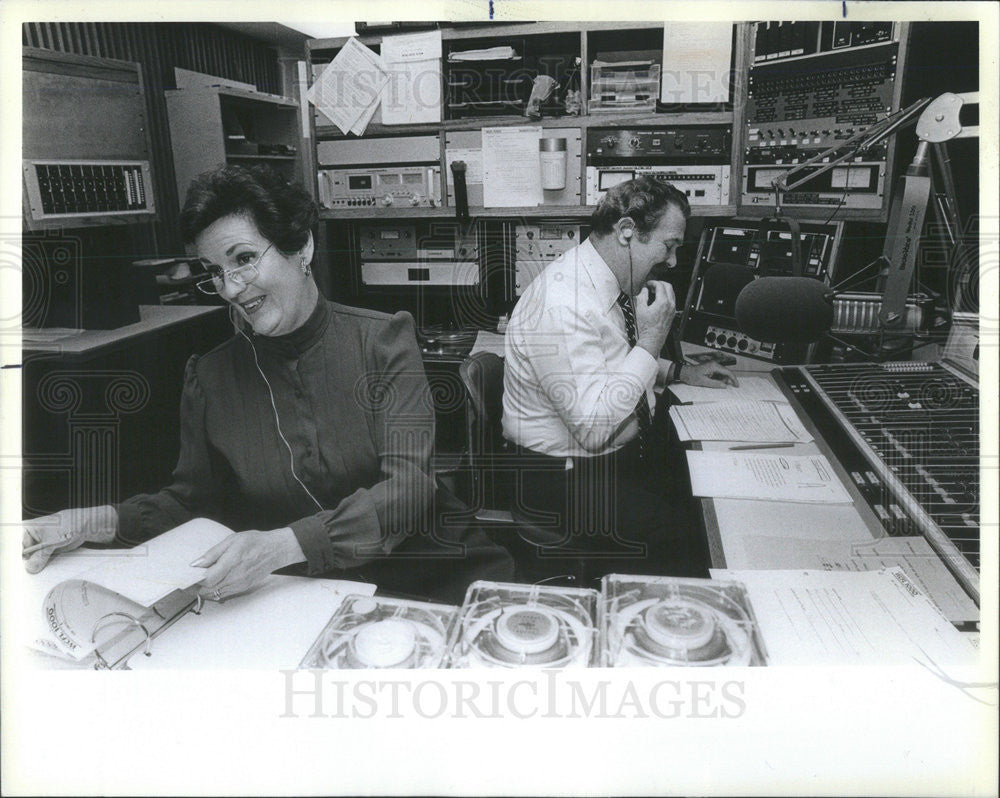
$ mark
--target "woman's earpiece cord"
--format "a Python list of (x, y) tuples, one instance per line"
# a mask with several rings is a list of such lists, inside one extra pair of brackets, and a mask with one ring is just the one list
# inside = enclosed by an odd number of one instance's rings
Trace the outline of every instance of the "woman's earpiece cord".
[(251, 338), (240, 328), (239, 333), (246, 339), (252, 349), (255, 365), (265, 383), (274, 415), (277, 431), (289, 454), (290, 462), (290, 469), (293, 477), (315, 504), (321, 512), (325, 509), (296, 473), (294, 463), (294, 456), (290, 445), (281, 430), (279, 417), (273, 392), (269, 382), (259, 363), (257, 352)]

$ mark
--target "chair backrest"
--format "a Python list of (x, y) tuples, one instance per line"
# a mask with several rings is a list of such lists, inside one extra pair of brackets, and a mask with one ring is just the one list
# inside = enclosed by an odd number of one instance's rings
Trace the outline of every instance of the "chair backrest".
[(487, 507), (504, 507), (503, 497), (493, 478), (492, 458), (505, 447), (502, 432), (502, 407), (504, 368), (503, 359), (492, 352), (480, 352), (468, 357), (459, 367), (459, 374), (465, 388), (467, 399), (466, 421), (467, 447), (472, 474), (474, 502)]

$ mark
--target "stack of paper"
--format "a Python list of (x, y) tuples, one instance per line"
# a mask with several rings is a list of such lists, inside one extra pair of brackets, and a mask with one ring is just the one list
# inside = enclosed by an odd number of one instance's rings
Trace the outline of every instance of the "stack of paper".
[(677, 406), (671, 407), (669, 413), (680, 440), (740, 441), (774, 443), (798, 443), (812, 441), (812, 437), (788, 404), (766, 401), (733, 401)]
[(751, 536), (742, 541), (750, 560), (758, 570), (781, 569), (813, 569), (825, 571), (861, 571), (900, 567), (912, 578), (949, 621), (956, 624), (964, 624), (978, 621), (980, 617), (979, 609), (947, 569), (940, 557), (933, 551), (925, 538), (912, 536), (900, 537), (888, 537), (864, 543), (841, 540), (824, 541), (811, 539), (763, 536)]
[(851, 503), (852, 499), (837, 478), (826, 457), (822, 455), (794, 455), (748, 452), (720, 451), (687, 451), (687, 456), (693, 495), (706, 497), (818, 503)]
[(351, 38), (308, 90), (306, 98), (344, 133), (350, 132), (359, 136), (363, 134), (380, 101), (382, 90), (388, 79), (386, 67), (382, 58), (355, 38)]
[(873, 571), (762, 571), (711, 569), (712, 578), (735, 579), (746, 587), (771, 665), (874, 665), (923, 663), (930, 666), (975, 663), (975, 646), (946, 620), (901, 568)]
[(693, 404), (741, 401), (770, 401), (788, 403), (787, 399), (772, 381), (764, 377), (740, 376), (739, 386), (727, 386), (718, 388), (687, 385), (683, 383), (673, 383), (667, 388), (680, 402)]

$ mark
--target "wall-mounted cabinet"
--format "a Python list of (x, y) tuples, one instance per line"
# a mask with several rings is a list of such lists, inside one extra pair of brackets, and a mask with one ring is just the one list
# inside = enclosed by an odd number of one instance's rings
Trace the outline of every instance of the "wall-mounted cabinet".
[[(362, 137), (344, 134), (318, 111), (312, 111), (313, 138), (319, 151), (317, 196), (320, 200), (322, 218), (351, 220), (372, 216), (375, 207), (380, 217), (394, 218), (455, 216), (456, 200), (451, 162), (470, 159), (467, 188), (470, 215), (488, 218), (558, 216), (584, 219), (594, 210), (585, 191), (595, 164), (588, 162), (587, 144), (589, 128), (664, 130), (682, 125), (695, 141), (699, 129), (723, 126), (739, 131), (732, 101), (744, 88), (732, 63), (745, 63), (748, 38), (746, 25), (725, 26), (730, 44), (720, 58), (719, 73), (736, 76), (724, 102), (661, 104), (659, 81), (649, 78), (663, 69), (664, 24), (636, 23), (514, 23), (471, 28), (442, 28), (440, 123), (383, 125), (378, 112)], [(482, 174), (474, 165), (482, 153), (481, 135), (484, 127), (540, 126), (542, 139), (566, 139), (566, 188), (544, 191), (541, 204), (518, 207), (485, 207)], [(363, 141), (371, 142), (371, 167), (408, 170), (430, 165), (424, 156), (420, 163), (380, 156), (387, 137), (425, 141), (434, 136), (438, 149), (433, 165), (441, 199), (430, 202), (430, 184), (414, 203), (386, 200), (372, 175), (372, 192), (362, 188), (357, 198), (339, 197), (335, 203), (325, 202), (331, 180), (366, 179), (342, 171), (358, 167), (354, 152)], [(738, 137), (729, 133), (726, 152), (697, 160), (718, 190), (710, 203), (701, 188), (691, 188), (694, 215), (734, 215), (739, 188), (729, 176), (741, 174), (742, 160)], [(346, 38), (307, 41), (310, 74), (314, 82), (345, 44)], [(537, 79), (559, 84), (553, 95), (539, 106), (540, 117), (526, 117), (525, 110)], [(617, 166), (634, 162), (657, 174), (667, 163), (657, 154), (637, 151), (617, 156)], [(370, 33), (359, 37), (360, 42), (379, 53), (383, 36)], [(600, 84), (592, 84), (594, 74), (599, 76)]]
[(302, 175), (299, 147), (301, 139), (299, 125), (298, 102), (281, 96), (219, 86), (201, 88), (169, 90), (165, 92), (179, 199), (182, 205), (188, 187), (195, 176), (225, 164), (244, 164), (266, 163), (290, 179), (301, 179)]

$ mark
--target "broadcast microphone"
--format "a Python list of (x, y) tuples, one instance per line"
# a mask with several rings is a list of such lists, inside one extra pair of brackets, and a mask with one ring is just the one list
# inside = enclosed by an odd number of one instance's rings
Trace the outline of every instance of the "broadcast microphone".
[(735, 316), (741, 330), (749, 336), (765, 343), (813, 343), (830, 330), (833, 322), (833, 301), (836, 294), (819, 280), (806, 277), (763, 277), (752, 281), (740, 291), (735, 304)]

